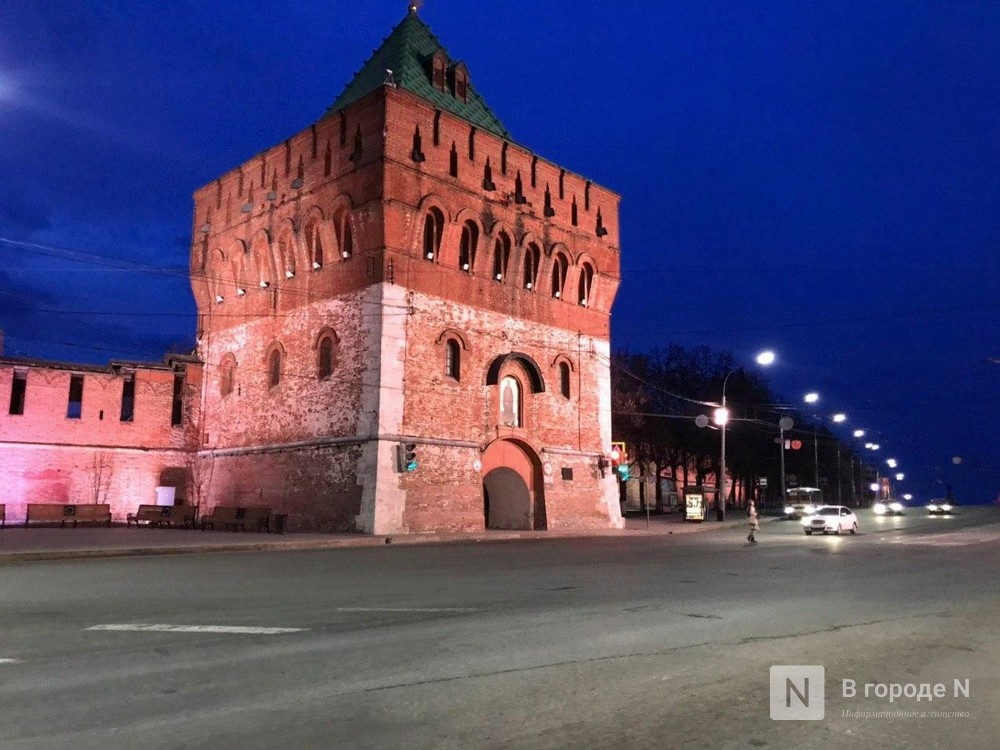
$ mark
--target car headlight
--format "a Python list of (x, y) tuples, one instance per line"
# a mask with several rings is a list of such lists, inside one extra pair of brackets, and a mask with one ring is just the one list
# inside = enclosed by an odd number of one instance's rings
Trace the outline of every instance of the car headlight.
[(784, 509), (784, 513), (787, 515), (791, 515), (794, 514), (794, 508), (790, 506), (786, 506)]
[(940, 509), (944, 511), (949, 512), (952, 510), (952, 506), (949, 504), (945, 504), (940, 506)]
[(887, 508), (885, 504), (880, 502), (875, 504), (873, 509), (875, 513), (880, 515), (887, 513)]
[(892, 502), (889, 507), (893, 512), (901, 512), (903, 509), (903, 505), (898, 502)]
[(938, 509), (938, 505), (934, 504), (929, 504), (926, 508), (930, 511), (937, 511)]

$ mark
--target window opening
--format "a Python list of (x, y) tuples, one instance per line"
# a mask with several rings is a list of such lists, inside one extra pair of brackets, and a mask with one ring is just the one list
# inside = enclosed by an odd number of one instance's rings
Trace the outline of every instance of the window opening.
[(74, 419), (80, 419), (82, 416), (82, 405), (84, 378), (82, 375), (71, 375), (69, 389), (67, 413), (67, 418)]
[(279, 386), (281, 378), (281, 354), (278, 349), (274, 349), (269, 355), (268, 362), (268, 383), (271, 388)]
[(15, 370), (13, 376), (9, 406), (9, 414), (14, 415), (24, 415), (26, 396), (27, 372), (24, 372)]
[(124, 375), (122, 390), (122, 394), (120, 416), (120, 421), (125, 422), (131, 422), (134, 420), (135, 400), (135, 379), (133, 374)]
[(460, 381), (461, 355), (460, 346), (459, 342), (453, 339), (449, 339), (446, 343), (446, 365), (445, 370), (447, 375)]
[(319, 344), (318, 359), (318, 376), (320, 380), (325, 380), (331, 377), (334, 367), (334, 342), (333, 337), (328, 335), (323, 337)]
[(563, 397), (569, 399), (571, 395), (570, 386), (570, 368), (568, 364), (564, 362), (559, 362), (560, 386), (560, 391)]
[(510, 239), (505, 232), (501, 232), (498, 236), (495, 244), (493, 264), (493, 277), (495, 281), (502, 282), (507, 270), (511, 245)]
[(460, 243), (459, 264), (461, 270), (471, 274), (473, 271), (478, 242), (478, 227), (473, 221), (466, 221), (463, 226)]
[(176, 427), (182, 425), (183, 419), (183, 403), (184, 381), (184, 376), (180, 374), (175, 374), (173, 382), (173, 391), (171, 421), (171, 426)]

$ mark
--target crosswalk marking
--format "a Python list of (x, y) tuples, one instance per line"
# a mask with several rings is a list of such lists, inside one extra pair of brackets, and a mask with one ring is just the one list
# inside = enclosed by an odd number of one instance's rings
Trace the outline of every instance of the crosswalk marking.
[(22, 660), (13, 658), (5, 657), (0, 657), (0, 665), (5, 664), (17, 664), (22, 663)]
[(89, 631), (142, 632), (200, 633), (221, 634), (262, 635), (271, 635), (301, 632), (309, 629), (303, 628), (265, 627), (243, 626), (203, 625), (148, 624), (102, 624), (85, 628)]

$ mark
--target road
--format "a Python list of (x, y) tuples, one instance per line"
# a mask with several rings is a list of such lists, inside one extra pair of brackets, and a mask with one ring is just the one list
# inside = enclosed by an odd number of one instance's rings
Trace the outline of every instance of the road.
[[(758, 546), (747, 546), (742, 528), (690, 534), (333, 550), (65, 561), (12, 565), (0, 568), (0, 748), (495, 748), (990, 747), (1000, 729), (1000, 592), (995, 579), (1000, 556), (1000, 510), (964, 508), (954, 518), (929, 518), (916, 510), (901, 518), (875, 519), (862, 510), (859, 535), (806, 537), (796, 522), (764, 518)], [(772, 721), (769, 709), (769, 671), (772, 665), (822, 665), (825, 669), (825, 715), (820, 721)], [(932, 701), (864, 695), (864, 684), (945, 684), (948, 695)], [(924, 711), (924, 717), (857, 714), (880, 711)], [(859, 695), (844, 697), (842, 680), (855, 680)], [(954, 695), (954, 680), (968, 681), (970, 696)]]

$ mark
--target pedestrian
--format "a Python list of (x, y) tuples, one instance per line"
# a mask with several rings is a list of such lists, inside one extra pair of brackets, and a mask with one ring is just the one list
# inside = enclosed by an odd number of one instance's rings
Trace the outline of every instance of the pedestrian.
[(751, 500), (748, 507), (748, 511), (749, 533), (747, 537), (749, 543), (756, 544), (755, 534), (758, 529), (759, 531), (759, 517), (754, 502)]

